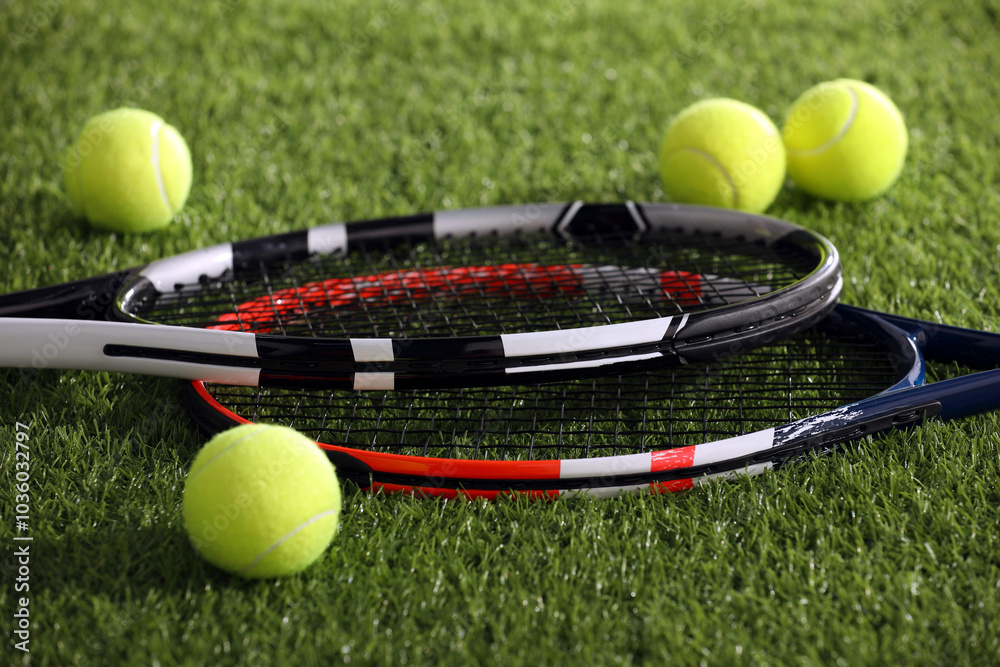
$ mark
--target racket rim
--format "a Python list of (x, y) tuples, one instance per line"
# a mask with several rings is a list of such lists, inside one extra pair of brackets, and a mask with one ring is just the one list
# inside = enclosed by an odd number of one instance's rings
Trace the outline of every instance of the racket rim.
[[(587, 354), (600, 349), (618, 355), (632, 354), (632, 346), (662, 344), (669, 348), (684, 347), (691, 361), (711, 357), (733, 337), (745, 339), (764, 337), (768, 333), (761, 330), (769, 321), (793, 315), (814, 302), (840, 295), (841, 269), (838, 251), (828, 238), (790, 222), (767, 216), (701, 206), (631, 202), (587, 204), (581, 201), (570, 203), (527, 204), (460, 209), (403, 217), (330, 224), (309, 230), (340, 228), (334, 252), (349, 252), (354, 227), (365, 242), (390, 238), (395, 223), (399, 223), (401, 238), (409, 238), (409, 226), (425, 227), (439, 213), (453, 218), (487, 216), (494, 212), (531, 207), (559, 209), (554, 219), (530, 232), (544, 236), (563, 233), (587, 207), (601, 211), (613, 207), (622, 220), (633, 220), (637, 234), (672, 226), (649, 221), (653, 213), (675, 215), (679, 220), (710, 216), (716, 228), (715, 233), (752, 221), (759, 226), (757, 242), (777, 243), (785, 240), (818, 255), (813, 269), (797, 280), (765, 294), (705, 310), (622, 322), (509, 334), (493, 333), (466, 336), (384, 337), (342, 335), (322, 338), (253, 333), (279, 356), (287, 358), (309, 348), (316, 355), (330, 355), (324, 367), (343, 370), (346, 364), (369, 363), (379, 366), (373, 370), (408, 371), (413, 363), (437, 362), (446, 364), (457, 356), (507, 366), (510, 359), (534, 359), (543, 363), (556, 354), (568, 361), (577, 353), (584, 360)], [(130, 288), (121, 293), (136, 294), (167, 280), (161, 277), (144, 285), (145, 270), (178, 260), (187, 274), (205, 256), (213, 257), (208, 264), (219, 265), (223, 244), (156, 261), (132, 277)], [(579, 344), (578, 340), (586, 340), (612, 333), (632, 335), (633, 345)], [(480, 230), (463, 230), (452, 221), (445, 235), (438, 237), (433, 230), (427, 240), (439, 241), (463, 231), (469, 236), (482, 235)], [(136, 318), (119, 299), (114, 314), (123, 319)], [(508, 348), (515, 337), (530, 343), (518, 346), (531, 352), (511, 352)], [(363, 350), (376, 350), (374, 357), (356, 351), (355, 346)], [(748, 226), (741, 234), (749, 237), (754, 228)], [(504, 226), (494, 221), (496, 234)], [(709, 337), (716, 341), (711, 347), (705, 344)], [(189, 254), (195, 261), (182, 259)], [(278, 236), (289, 237), (298, 231)], [(690, 226), (710, 224), (704, 221)]]

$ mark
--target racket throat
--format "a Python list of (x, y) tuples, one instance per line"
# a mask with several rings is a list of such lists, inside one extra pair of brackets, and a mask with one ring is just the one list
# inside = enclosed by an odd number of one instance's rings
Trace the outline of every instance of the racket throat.
[(829, 415), (824, 419), (808, 418), (776, 429), (775, 447), (766, 454), (771, 458), (793, 456), (798, 453), (812, 452), (825, 453), (840, 445), (855, 441), (881, 432), (906, 429), (918, 426), (940, 414), (943, 406), (939, 401), (929, 401), (921, 404), (903, 407), (862, 418), (855, 417), (849, 405), (843, 409), (842, 425), (831, 424)]

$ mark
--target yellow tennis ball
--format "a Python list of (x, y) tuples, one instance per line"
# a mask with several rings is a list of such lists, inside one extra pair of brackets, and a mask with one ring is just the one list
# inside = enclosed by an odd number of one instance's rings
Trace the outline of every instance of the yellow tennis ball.
[(907, 131), (903, 117), (891, 100), (879, 90), (861, 81), (842, 79), (819, 84), (808, 90), (795, 101), (789, 111), (782, 133), (787, 152), (789, 175), (802, 190), (817, 197), (845, 201), (861, 201), (873, 198), (885, 192), (897, 179), (903, 167), (908, 145)]
[(766, 115), (754, 107), (732, 99), (719, 98), (699, 102), (682, 111), (669, 126), (659, 154), (660, 169), (666, 193), (675, 201), (716, 206), (760, 213), (773, 202), (785, 179), (785, 150), (778, 130)]
[(203, 448), (195, 458), (185, 484), (182, 511), (185, 528), (196, 550), (209, 562), (225, 570), (246, 578), (261, 578), (287, 575), (301, 571), (315, 561), (327, 548), (336, 532), (341, 504), (341, 491), (333, 466), (316, 443), (292, 429), (280, 426), (245, 424), (216, 435)]
[(148, 231), (167, 225), (182, 208), (189, 194), (192, 176), (191, 156), (185, 141), (175, 128), (165, 123), (159, 116), (144, 110), (122, 108), (97, 115), (88, 121), (66, 157), (66, 187), (76, 213), (86, 218), (96, 227), (111, 231)]

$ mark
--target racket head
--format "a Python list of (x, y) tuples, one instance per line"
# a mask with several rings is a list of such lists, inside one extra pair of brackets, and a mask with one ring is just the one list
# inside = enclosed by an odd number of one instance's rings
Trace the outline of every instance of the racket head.
[(507, 372), (527, 372), (536, 367), (572, 369), (652, 355), (686, 363), (747, 349), (815, 323), (833, 307), (841, 287), (837, 250), (823, 237), (782, 221), (725, 210), (650, 204), (587, 205), (578, 202), (477, 209), (322, 227), (300, 234), (206, 250), (182, 261), (161, 261), (141, 272), (123, 292), (116, 312), (136, 321), (254, 332), (266, 353), (291, 365), (293, 358), (307, 357), (312, 366), (294, 366), (294, 373), (274, 379), (344, 385), (343, 373), (396, 373), (391, 387), (407, 387), (405, 378), (442, 375), (480, 375), (479, 384), (501, 380)]
[[(632, 370), (638, 364), (684, 364), (734, 353), (781, 338), (822, 318), (836, 303), (841, 287), (839, 256), (828, 240), (785, 222), (735, 211), (660, 204), (589, 205), (580, 202), (487, 208), (327, 226), (255, 240), (216, 246), (157, 261), (133, 273), (112, 299), (82, 296), (88, 320), (95, 317), (91, 304), (107, 302), (106, 317), (124, 322), (161, 325), (157, 344), (94, 328), (81, 362), (66, 354), (59, 362), (103, 366), (89, 357), (92, 349), (113, 360), (102, 367), (194, 377), (237, 377), (249, 384), (377, 389), (526, 383)], [(63, 286), (0, 299), (0, 312), (13, 317), (55, 316), (55, 304), (67, 307), (63, 317), (82, 317)], [(184, 337), (185, 328), (209, 328), (214, 339)], [(236, 375), (217, 372), (221, 368), (238, 368)]]
[[(560, 384), (457, 390), (371, 393), (231, 387), (194, 382), (186, 387), (186, 401), (196, 422), (210, 434), (247, 421), (269, 421), (295, 427), (315, 439), (337, 465), (340, 474), (366, 488), (433, 494), (494, 497), (512, 491), (545, 496), (584, 491), (605, 495), (630, 491), (670, 491), (684, 489), (720, 475), (768, 470), (781, 456), (772, 456), (780, 432), (790, 437), (802, 420), (875, 395), (924, 383), (924, 362), (916, 342), (902, 330), (873, 315), (841, 306), (820, 326), (781, 343), (711, 363)], [(802, 455), (803, 448), (782, 455)]]

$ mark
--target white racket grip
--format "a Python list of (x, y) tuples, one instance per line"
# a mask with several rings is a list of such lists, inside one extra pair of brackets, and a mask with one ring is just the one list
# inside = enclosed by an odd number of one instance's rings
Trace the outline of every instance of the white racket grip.
[(254, 333), (221, 331), (159, 325), (147, 325), (113, 322), (41, 319), (0, 318), (0, 367), (44, 369), (67, 369), (135, 373), (250, 386), (257, 385), (260, 372), (257, 368), (226, 367), (217, 365), (130, 356), (109, 356), (105, 351), (106, 345), (124, 345), (196, 353), (258, 358)]

